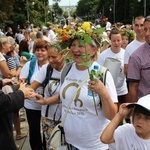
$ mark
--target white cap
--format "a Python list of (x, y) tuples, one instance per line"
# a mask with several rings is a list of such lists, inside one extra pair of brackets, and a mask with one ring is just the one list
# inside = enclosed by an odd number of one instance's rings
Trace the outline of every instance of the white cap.
[(128, 104), (127, 106), (128, 108), (136, 106), (140, 106), (144, 108), (149, 111), (150, 111), (150, 94), (149, 94), (145, 96), (144, 96), (139, 99), (137, 103)]

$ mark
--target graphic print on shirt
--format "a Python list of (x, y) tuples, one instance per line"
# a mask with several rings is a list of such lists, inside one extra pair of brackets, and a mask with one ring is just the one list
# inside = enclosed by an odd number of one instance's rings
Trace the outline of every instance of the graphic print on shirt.
[(60, 84), (60, 80), (58, 79), (54, 79), (56, 80), (50, 80), (48, 90), (51, 97), (57, 90)]
[[(79, 104), (80, 102), (79, 107), (81, 107), (83, 106), (83, 102), (79, 99), (80, 91), (80, 89), (79, 89), (76, 94), (76, 96), (74, 102), (75, 106), (77, 106), (77, 101)], [(72, 86), (75, 86), (77, 89), (79, 85), (76, 83), (71, 83), (67, 85), (64, 89), (62, 95), (65, 100), (65, 94), (68, 88)]]

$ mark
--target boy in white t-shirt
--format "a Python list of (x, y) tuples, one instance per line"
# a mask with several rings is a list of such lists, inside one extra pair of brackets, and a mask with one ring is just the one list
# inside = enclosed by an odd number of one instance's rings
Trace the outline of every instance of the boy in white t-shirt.
[[(113, 119), (108, 125), (104, 131), (101, 136), (101, 141), (108, 144), (113, 143), (113, 145), (115, 148), (115, 150), (149, 150), (150, 146), (150, 94), (139, 99), (137, 103), (129, 104), (125, 104), (125, 103), (121, 105), (119, 111)], [(132, 120), (133, 124), (125, 124), (123, 125), (118, 127), (119, 124), (130, 111), (132, 107), (134, 107), (133, 114), (133, 118)], [(111, 147), (110, 150), (112, 150)]]

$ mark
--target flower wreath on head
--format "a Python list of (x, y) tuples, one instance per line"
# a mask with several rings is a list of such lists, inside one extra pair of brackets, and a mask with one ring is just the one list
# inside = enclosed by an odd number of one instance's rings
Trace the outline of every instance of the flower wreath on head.
[(131, 30), (125, 29), (121, 29), (120, 31), (121, 35), (124, 35), (128, 37), (130, 42), (135, 39), (135, 32)]
[[(74, 29), (70, 29), (69, 31), (67, 27), (67, 32), (66, 29), (63, 29), (60, 35), (60, 32), (58, 35), (58, 39), (61, 47), (64, 49), (68, 48), (69, 49), (71, 42), (75, 39), (77, 39), (79, 41), (79, 45), (83, 45), (90, 44), (95, 45), (96, 44), (97, 47), (102, 47), (105, 42), (108, 42), (107, 38), (103, 35), (104, 30), (103, 28), (93, 29), (92, 28), (90, 23), (89, 22), (85, 22), (79, 27), (78, 27), (77, 31)], [(96, 43), (94, 44), (93, 41), (94, 41)]]

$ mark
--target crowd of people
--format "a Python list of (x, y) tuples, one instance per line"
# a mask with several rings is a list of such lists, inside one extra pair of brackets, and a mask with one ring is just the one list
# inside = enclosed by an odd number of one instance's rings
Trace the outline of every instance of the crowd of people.
[[(90, 24), (89, 22), (74, 24), (68, 24), (61, 28), (60, 26), (51, 24), (46, 30), (39, 27), (28, 26), (24, 29), (18, 29), (17, 33), (13, 34), (12, 30), (9, 26), (6, 34), (0, 33), (0, 94), (1, 98), (0, 103), (0, 117), (2, 121), (0, 125), (0, 149), (9, 150), (15, 150), (20, 148), (15, 144), (14, 139), (19, 140), (27, 136), (26, 133), (21, 132), (19, 111), (21, 107), (24, 107), (26, 113), (29, 130), (29, 142), (32, 150), (48, 150), (52, 149), (50, 141), (51, 133), (55, 126), (59, 123), (64, 116), (70, 101), (72, 101), (63, 126), (66, 143), (66, 150), (120, 150), (135, 149), (144, 150), (148, 150), (150, 146), (150, 115), (150, 97), (149, 74), (150, 64), (149, 60), (150, 54), (149, 50), (150, 40), (150, 17), (136, 16), (132, 26), (122, 25), (112, 25), (108, 20), (104, 30), (99, 26)], [(120, 67), (113, 72), (119, 72), (116, 76), (116, 82), (111, 71), (106, 68), (106, 74), (102, 74), (99, 70), (104, 66), (108, 58), (112, 58), (120, 62)], [(13, 125), (16, 131), (15, 138), (13, 135)], [(67, 65), (71, 66), (66, 70)], [(89, 91), (93, 93), (89, 96)]]

